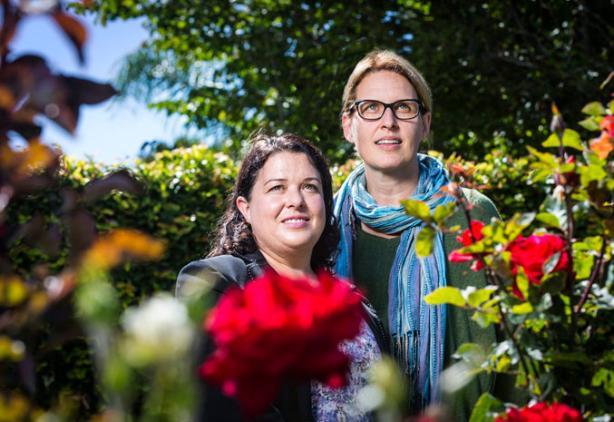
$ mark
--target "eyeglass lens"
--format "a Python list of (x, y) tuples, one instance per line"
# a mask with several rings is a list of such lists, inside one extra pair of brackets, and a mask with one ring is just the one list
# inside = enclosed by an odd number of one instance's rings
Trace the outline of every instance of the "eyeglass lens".
[(396, 118), (403, 120), (411, 119), (417, 116), (419, 112), (419, 106), (418, 102), (411, 100), (402, 100), (391, 104), (387, 104), (374, 100), (364, 100), (357, 103), (357, 109), (360, 116), (366, 119), (372, 120), (376, 120), (382, 117), (386, 108), (390, 107), (392, 110)]

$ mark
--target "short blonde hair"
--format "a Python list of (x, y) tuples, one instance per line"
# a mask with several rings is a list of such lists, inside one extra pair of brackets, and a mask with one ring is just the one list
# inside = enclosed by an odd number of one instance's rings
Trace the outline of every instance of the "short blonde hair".
[(373, 50), (357, 63), (346, 84), (343, 93), (341, 114), (347, 112), (356, 99), (356, 88), (367, 75), (374, 72), (387, 70), (397, 73), (405, 77), (412, 85), (418, 94), (418, 98), (422, 103), (426, 112), (432, 111), (432, 101), (430, 88), (421, 73), (408, 61), (393, 51), (387, 50)]

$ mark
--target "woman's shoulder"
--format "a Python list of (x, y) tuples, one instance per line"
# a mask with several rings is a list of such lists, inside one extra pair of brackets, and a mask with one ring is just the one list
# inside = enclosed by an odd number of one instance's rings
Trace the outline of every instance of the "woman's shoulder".
[(188, 297), (201, 294), (212, 289), (220, 293), (226, 290), (229, 286), (234, 285), (243, 286), (249, 277), (249, 271), (248, 266), (251, 264), (243, 258), (232, 255), (221, 255), (193, 261), (184, 266), (180, 271), (177, 278), (176, 287), (176, 296), (181, 297)]

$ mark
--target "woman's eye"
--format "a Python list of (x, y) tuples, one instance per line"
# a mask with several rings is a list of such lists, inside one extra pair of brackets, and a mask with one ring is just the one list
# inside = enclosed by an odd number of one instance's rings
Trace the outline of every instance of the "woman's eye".
[(273, 185), (275, 186), (271, 186), (268, 190), (268, 192), (277, 191), (279, 191), (283, 189), (283, 185)]
[(315, 184), (308, 183), (310, 184), (305, 184), (304, 187), (306, 190), (314, 192), (319, 192), (319, 187)]

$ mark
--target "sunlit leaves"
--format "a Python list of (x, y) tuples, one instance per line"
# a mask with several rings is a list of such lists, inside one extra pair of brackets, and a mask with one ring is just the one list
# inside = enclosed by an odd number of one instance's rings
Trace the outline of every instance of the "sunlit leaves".
[(601, 103), (597, 101), (593, 102), (591, 102), (585, 105), (582, 109), (582, 113), (592, 116), (602, 116), (606, 111), (605, 109)]
[(605, 161), (595, 154), (587, 154), (587, 165), (583, 166), (578, 169), (578, 173), (580, 174), (580, 181), (583, 187), (588, 187), (590, 183), (594, 181), (599, 182), (603, 181), (606, 177), (607, 173), (605, 169)]
[(592, 379), (592, 386), (596, 387), (601, 386), (610, 397), (614, 398), (614, 370), (609, 369), (605, 368), (600, 368), (595, 374)]
[(420, 231), (416, 237), (416, 252), (417, 256), (422, 258), (431, 255), (433, 248), (433, 244), (436, 233), (432, 227), (428, 226), (425, 226), (420, 229)]
[(448, 304), (463, 307), (465, 306), (466, 302), (459, 289), (454, 287), (447, 286), (445, 287), (441, 287), (432, 292), (424, 297), (425, 302), (430, 305), (435, 305)]
[(469, 306), (476, 308), (478, 307), (491, 298), (492, 294), (496, 291), (496, 286), (488, 286), (479, 290), (472, 286), (471, 286), (462, 292), (464, 297), (465, 297)]
[(448, 202), (448, 203), (440, 205), (436, 207), (433, 213), (433, 218), (435, 221), (435, 223), (441, 227), (443, 226), (447, 218), (449, 218), (456, 211), (457, 207), (456, 202)]
[(516, 305), (515, 305), (511, 308), (511, 312), (515, 314), (525, 314), (533, 312), (533, 306), (528, 302), (524, 302), (524, 303)]
[(537, 220), (549, 227), (555, 228), (560, 230), (561, 226), (559, 218), (555, 215), (551, 213), (547, 212), (541, 212), (536, 215), (536, 220)]
[(560, 140), (558, 135), (553, 133), (542, 143), (542, 147), (557, 147), (557, 148), (561, 146), (561, 142), (564, 147), (569, 147), (581, 151), (584, 149), (579, 133), (573, 130), (569, 129), (565, 129), (562, 140), (561, 138)]
[(409, 199), (401, 201), (401, 205), (404, 207), (405, 211), (408, 215), (412, 216), (424, 221), (430, 221), (431, 219), (430, 211), (428, 206), (425, 202), (417, 200)]

